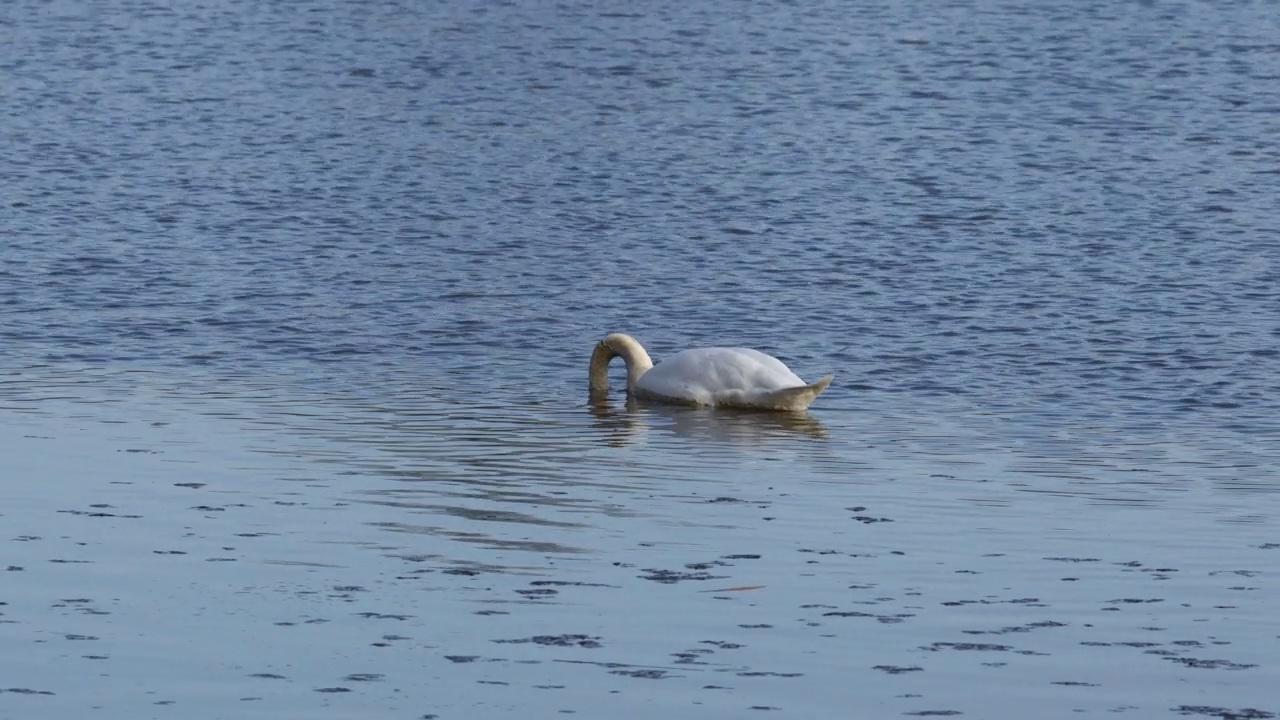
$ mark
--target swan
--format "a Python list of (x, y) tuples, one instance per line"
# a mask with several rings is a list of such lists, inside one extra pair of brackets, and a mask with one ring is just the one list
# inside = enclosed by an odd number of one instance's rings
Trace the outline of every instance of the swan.
[(589, 388), (593, 397), (606, 396), (608, 389), (607, 369), (612, 358), (622, 356), (627, 369), (627, 390), (632, 396), (644, 400), (683, 405), (728, 407), (783, 411), (803, 411), (832, 382), (833, 376), (828, 375), (811, 384), (807, 384), (778, 359), (755, 349), (728, 347), (695, 348), (678, 352), (655, 366), (647, 352), (635, 338), (622, 333), (611, 333), (598, 343), (591, 356), (589, 370)]

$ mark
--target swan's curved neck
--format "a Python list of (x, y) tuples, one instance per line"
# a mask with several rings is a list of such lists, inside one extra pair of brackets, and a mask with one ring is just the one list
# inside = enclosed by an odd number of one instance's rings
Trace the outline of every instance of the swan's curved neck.
[(632, 394), (636, 383), (643, 374), (653, 367), (652, 361), (647, 353), (637, 340), (627, 334), (614, 333), (607, 336), (597, 344), (591, 356), (589, 372), (589, 390), (594, 394), (606, 393), (608, 389), (608, 366), (613, 357), (622, 356), (627, 368), (627, 391)]

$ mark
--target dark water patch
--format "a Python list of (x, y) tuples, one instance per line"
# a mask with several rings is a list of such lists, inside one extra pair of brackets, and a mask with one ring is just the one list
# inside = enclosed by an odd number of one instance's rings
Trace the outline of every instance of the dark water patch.
[(709, 663), (703, 661), (702, 658), (713, 653), (713, 650), (706, 648), (696, 648), (687, 651), (672, 653), (672, 657), (676, 658), (675, 663), (683, 665), (708, 665)]
[(537, 587), (555, 586), (556, 587), (597, 587), (616, 588), (620, 586), (601, 583), (574, 581), (550, 580), (538, 580), (529, 582), (530, 585)]
[[(111, 518), (134, 519), (141, 519), (142, 515), (124, 514), (120, 514), (105, 512), (101, 510), (93, 511), (69, 510), (60, 510), (57, 512), (74, 515), (97, 518)], [(108, 506), (97, 506), (100, 507), (110, 507)]]
[(1209, 660), (1192, 658), (1172, 657), (1167, 657), (1167, 659), (1189, 667), (1200, 669), (1217, 669), (1240, 670), (1258, 667), (1256, 664), (1240, 663), (1219, 659)]
[(948, 650), (967, 651), (990, 652), (1006, 652), (1014, 649), (1010, 646), (995, 644), (971, 643), (935, 642), (930, 645), (922, 647), (919, 649), (933, 651)]
[(664, 584), (673, 584), (685, 581), (703, 581), (726, 578), (726, 575), (716, 575), (706, 572), (689, 572), (660, 569), (645, 569), (646, 575), (638, 576), (643, 579)]
[(1029, 607), (1048, 607), (1038, 598), (1020, 598), (1008, 600), (991, 600), (985, 599), (970, 600), (945, 601), (941, 603), (943, 606), (956, 607), (968, 605), (991, 605), (1008, 604)]
[(963, 630), (962, 633), (975, 635), (988, 634), (1026, 633), (1036, 629), (1048, 628), (1065, 627), (1068, 624), (1054, 621), (1040, 621), (1018, 626), (1009, 626), (1003, 627), (997, 630)]
[(892, 519), (880, 517), (875, 517), (863, 515), (856, 515), (850, 518), (861, 523), (866, 524), (894, 522)]
[(609, 674), (646, 679), (663, 679), (670, 676), (669, 671), (654, 669), (638, 669), (634, 670), (622, 669), (609, 670)]
[(517, 644), (524, 644), (529, 643), (543, 646), (570, 647), (597, 648), (602, 647), (599, 637), (579, 634), (565, 634), (563, 635), (542, 635), (521, 639), (506, 639), (492, 640), (496, 643)]
[(823, 617), (856, 617), (873, 618), (878, 622), (884, 624), (895, 624), (903, 622), (907, 619), (916, 616), (912, 613), (904, 613), (889, 615), (868, 613), (857, 611), (832, 611), (823, 613)]
[(702, 640), (704, 641), (699, 641), (701, 644), (714, 646), (719, 649), (738, 649), (744, 647), (742, 644), (725, 641)]
[(1174, 712), (1184, 715), (1201, 715), (1218, 718), (1222, 720), (1266, 720), (1277, 717), (1276, 713), (1250, 708), (1244, 708), (1236, 710), (1221, 707), (1207, 706), (1195, 706), (1183, 705), (1170, 709)]
[(916, 666), (877, 665), (872, 668), (890, 674), (903, 674), (913, 672), (919, 672), (923, 671), (923, 668)]

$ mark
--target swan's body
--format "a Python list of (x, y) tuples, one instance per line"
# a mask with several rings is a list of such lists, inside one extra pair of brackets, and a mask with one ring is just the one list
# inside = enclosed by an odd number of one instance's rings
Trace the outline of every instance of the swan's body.
[(615, 333), (607, 336), (596, 346), (590, 362), (589, 384), (593, 394), (605, 394), (608, 388), (607, 367), (613, 357), (621, 356), (627, 365), (627, 392), (642, 400), (699, 406), (715, 406), (790, 411), (803, 411), (831, 382), (833, 376), (827, 376), (812, 384), (807, 384), (778, 359), (756, 350), (745, 348), (718, 347), (683, 350), (655, 365), (639, 342), (625, 334)]

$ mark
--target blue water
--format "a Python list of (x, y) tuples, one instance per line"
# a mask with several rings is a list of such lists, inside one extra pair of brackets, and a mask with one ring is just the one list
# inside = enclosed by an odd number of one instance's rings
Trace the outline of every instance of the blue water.
[[(832, 716), (957, 712), (973, 718), (1280, 714), (1274, 699), (1280, 454), (1280, 145), (1280, 17), (1268, 2), (659, 4), (603, 10), (589, 3), (223, 3), (9, 2), (0, 20), (0, 453), (0, 518), (16, 558), (0, 589), (0, 686), (1, 717), (160, 717), (162, 699), (184, 717), (507, 717), (512, 709), (635, 717)], [(746, 345), (778, 355), (805, 379), (837, 378), (803, 418), (586, 404), (586, 358), (600, 335), (633, 333), (656, 358), (695, 344)], [(313, 604), (314, 619), (352, 618), (351, 594), (392, 615), (403, 638), (370, 646), (354, 628), (278, 635), (274, 602)], [(116, 614), (64, 633), (66, 599), (106, 605)], [(81, 538), (94, 572), (78, 575), (51, 539)], [(73, 654), (47, 642), (71, 634), (113, 647)], [(563, 644), (498, 642), (559, 635), (604, 638)], [(225, 608), (216, 623), (191, 609), (200, 597)], [(101, 683), (76, 686), (85, 655)], [(413, 570), (447, 580), (422, 593)], [(714, 680), (690, 659), (718, 657)], [(251, 663), (236, 637), (260, 637)], [(278, 526), (270, 542), (236, 540)]]

